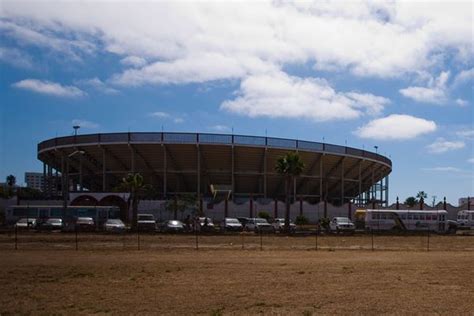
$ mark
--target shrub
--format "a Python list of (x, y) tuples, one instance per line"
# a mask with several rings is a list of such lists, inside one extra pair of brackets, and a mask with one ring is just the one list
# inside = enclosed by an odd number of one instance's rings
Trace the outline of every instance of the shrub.
[(271, 217), (269, 213), (265, 211), (260, 211), (257, 215), (257, 217), (267, 219), (265, 220), (269, 221)]
[(309, 220), (303, 215), (298, 215), (295, 220), (295, 224), (298, 225), (304, 225), (308, 224)]
[(329, 230), (329, 227), (330, 219), (325, 217), (319, 220), (321, 227), (326, 230)]

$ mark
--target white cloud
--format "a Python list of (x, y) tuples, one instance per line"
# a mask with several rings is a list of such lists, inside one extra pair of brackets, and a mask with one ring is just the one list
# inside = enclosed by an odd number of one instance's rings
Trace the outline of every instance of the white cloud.
[(473, 140), (474, 138), (474, 129), (463, 129), (465, 130), (461, 130), (457, 132), (456, 131), (456, 135), (462, 138), (470, 139)]
[(369, 94), (363, 94), (355, 92), (343, 93), (335, 91), (324, 79), (314, 78), (301, 78), (290, 76), (282, 72), (277, 72), (272, 74), (249, 76), (242, 81), (236, 99), (224, 101), (221, 105), (221, 109), (234, 113), (254, 117), (306, 118), (316, 121), (343, 120), (356, 118), (365, 113), (372, 114), (378, 114), (390, 101), (385, 98)]
[(427, 146), (426, 147), (430, 153), (440, 154), (443, 153), (450, 151), (461, 149), (465, 147), (465, 143), (462, 141), (449, 141), (442, 138), (438, 138), (435, 142)]
[(164, 112), (163, 112), (157, 111), (159, 112), (154, 112), (149, 114), (149, 116), (157, 118), (168, 118), (171, 116), (168, 113)]
[(430, 103), (439, 104), (446, 102), (447, 98), (447, 82), (449, 78), (450, 72), (442, 72), (436, 79), (432, 79), (428, 84), (428, 87), (423, 87), (417, 86), (409, 87), (404, 89), (400, 89), (399, 92), (404, 96), (412, 99), (418, 102)]
[(470, 164), (471, 163), (474, 164), (474, 157), (467, 160)]
[(354, 134), (362, 138), (366, 138), (380, 140), (403, 140), (412, 139), (424, 134), (430, 133), (435, 131), (437, 127), (435, 122), (407, 115), (393, 114), (386, 117), (373, 120), (364, 126), (360, 127)]
[(460, 98), (459, 98), (455, 100), (456, 104), (457, 104), (462, 107), (464, 107), (468, 105), (468, 102), (467, 101)]
[(425, 168), (421, 169), (424, 171), (443, 172), (462, 172), (462, 170), (458, 168), (449, 166), (445, 167), (441, 167)]
[(5, 47), (0, 47), (0, 61), (11, 65), (19, 68), (30, 69), (34, 68), (34, 63), (32, 58), (26, 53), (20, 50), (15, 48)]
[[(265, 70), (296, 63), (311, 63), (322, 69), (346, 69), (359, 76), (394, 77), (422, 70), (431, 70), (443, 63), (442, 55), (455, 56), (466, 63), (472, 60), (472, 15), (470, 2), (376, 2), (372, 1), (352, 3), (333, 1), (311, 3), (301, 2), (185, 2), (121, 2), (119, 6), (113, 2), (28, 2), (7, 0), (2, 2), (3, 31), (7, 36), (60, 51), (87, 52), (103, 49), (125, 58), (144, 59), (153, 63), (140, 69), (128, 69), (114, 76), (114, 80), (123, 84), (132, 85), (152, 83), (181, 83), (238, 78), (260, 74)], [(132, 61), (131, 67), (137, 67), (137, 63)]]
[(49, 81), (45, 81), (34, 79), (26, 79), (12, 84), (13, 87), (28, 90), (42, 94), (57, 96), (62, 97), (76, 97), (85, 96), (86, 94), (85, 92), (74, 86), (64, 86), (58, 83), (53, 82)]
[[(81, 59), (80, 55), (84, 53), (89, 54), (95, 52), (96, 46), (90, 41), (84, 39), (82, 35), (77, 34), (76, 38), (63, 38), (63, 34), (57, 34), (57, 31), (60, 26), (50, 21), (45, 25), (41, 23), (35, 24), (26, 23), (25, 25), (18, 24), (10, 21), (0, 19), (0, 29), (4, 34), (16, 39), (21, 44), (35, 45), (40, 47), (47, 48), (59, 53), (67, 55), (72, 59), (77, 60)], [(3, 16), (0, 12), (0, 18)]]
[(96, 90), (105, 94), (115, 94), (119, 93), (119, 90), (110, 87), (105, 83), (98, 78), (96, 76), (95, 78), (80, 80), (77, 81), (77, 84), (86, 86), (94, 88)]
[(220, 124), (212, 126), (208, 129), (218, 132), (225, 132), (230, 131), (230, 128), (228, 126), (224, 125), (218, 125)]
[(74, 119), (71, 123), (73, 126), (78, 125), (76, 126), (80, 126), (80, 128), (92, 129), (96, 129), (100, 127), (101, 126), (97, 123), (90, 121), (78, 119)]
[(453, 86), (457, 87), (458, 86), (463, 84), (467, 82), (469, 82), (472, 89), (472, 85), (474, 78), (474, 68), (471, 68), (471, 69), (460, 71), (462, 72), (458, 73), (454, 79)]
[(180, 124), (185, 122), (185, 121), (182, 117), (174, 116), (166, 112), (158, 111), (157, 112), (149, 113), (148, 117), (149, 116), (155, 118), (162, 119), (171, 120), (176, 124)]
[(120, 62), (124, 65), (134, 67), (141, 67), (147, 64), (147, 63), (146, 59), (136, 56), (129, 56), (125, 58), (123, 58)]

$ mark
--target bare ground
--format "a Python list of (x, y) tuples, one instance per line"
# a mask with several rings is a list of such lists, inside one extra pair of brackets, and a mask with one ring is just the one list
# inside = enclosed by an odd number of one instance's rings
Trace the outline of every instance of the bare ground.
[[(278, 245), (299, 246), (292, 250), (273, 249), (269, 239), (263, 251), (259, 250), (259, 239), (245, 245), (251, 250), (241, 250), (237, 236), (231, 236), (233, 241), (218, 239), (222, 237), (202, 237), (199, 251), (193, 250), (193, 236), (163, 236), (162, 241), (173, 244), (173, 249), (152, 248), (153, 243), (145, 238), (144, 251), (133, 250), (134, 243), (130, 239), (131, 247), (124, 250), (59, 250), (55, 248), (40, 250), (0, 250), (0, 314), (200, 314), (204, 315), (251, 314), (280, 315), (343, 314), (461, 314), (474, 315), (473, 251), (416, 250), (412, 249), (383, 251), (357, 250), (339, 250), (338, 245), (343, 245), (342, 238), (350, 238), (346, 243), (356, 244), (351, 236), (329, 240), (335, 244), (318, 251), (311, 249), (315, 241), (312, 237), (280, 239)], [(214, 249), (210, 245), (220, 244), (230, 247)], [(418, 237), (410, 245), (416, 242), (425, 245), (425, 240)], [(87, 245), (83, 239), (83, 248)]]

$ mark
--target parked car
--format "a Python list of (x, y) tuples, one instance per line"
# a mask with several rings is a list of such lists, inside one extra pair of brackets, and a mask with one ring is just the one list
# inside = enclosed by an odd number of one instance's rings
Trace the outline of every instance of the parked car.
[(222, 231), (227, 232), (240, 232), (243, 230), (243, 226), (239, 221), (237, 218), (230, 218), (226, 217), (221, 223), (221, 227)]
[(104, 229), (106, 232), (117, 233), (122, 233), (126, 231), (126, 227), (124, 223), (119, 219), (108, 219), (104, 224)]
[(185, 231), (185, 224), (178, 220), (166, 220), (168, 221), (163, 222), (160, 227), (160, 231), (166, 233), (181, 233)]
[(21, 218), (15, 223), (14, 227), (18, 229), (35, 229), (37, 224), (37, 220), (34, 218)]
[(239, 217), (237, 218), (238, 220), (242, 225), (245, 230), (246, 223), (247, 224), (249, 222), (250, 218), (246, 217)]
[(153, 214), (138, 214), (137, 223), (137, 228), (141, 231), (156, 231), (157, 225), (154, 217)]
[(250, 218), (245, 227), (246, 231), (253, 231), (257, 233), (263, 232), (274, 232), (274, 229), (272, 225), (268, 223), (267, 219), (261, 218)]
[(213, 222), (211, 218), (207, 217), (199, 217), (199, 221), (201, 226), (201, 231), (207, 232), (211, 232), (214, 231), (215, 227)]
[(63, 227), (63, 220), (60, 218), (48, 218), (47, 220), (42, 223), (39, 227), (42, 230), (46, 230), (50, 231), (57, 230), (61, 230)]
[[(275, 232), (284, 232), (285, 228), (285, 218), (276, 218), (272, 224), (273, 228), (274, 228)], [(295, 232), (296, 230), (296, 226), (290, 219), (290, 227), (289, 225), (290, 232)]]
[(74, 224), (75, 224), (75, 228), (79, 231), (95, 231), (96, 227), (93, 218), (89, 217), (77, 217)]
[(330, 221), (329, 225), (330, 231), (338, 233), (342, 232), (353, 233), (355, 232), (355, 226), (352, 222), (348, 217), (335, 217)]

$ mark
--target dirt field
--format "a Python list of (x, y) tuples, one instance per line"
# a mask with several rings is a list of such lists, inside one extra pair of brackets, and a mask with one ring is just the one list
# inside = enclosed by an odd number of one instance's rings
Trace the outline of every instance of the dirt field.
[(382, 313), (401, 314), (474, 314), (474, 284), (472, 275), (473, 251), (413, 251), (319, 250), (208, 250), (178, 249), (137, 250), (107, 250), (1, 250), (0, 263), (0, 314), (200, 314), (204, 315), (251, 314), (280, 315), (343, 314), (378, 314)]

